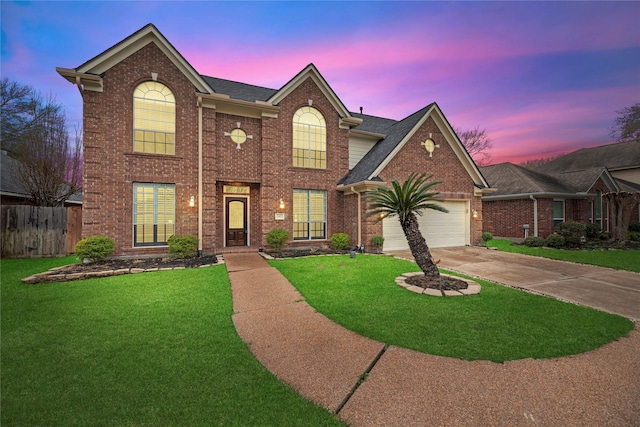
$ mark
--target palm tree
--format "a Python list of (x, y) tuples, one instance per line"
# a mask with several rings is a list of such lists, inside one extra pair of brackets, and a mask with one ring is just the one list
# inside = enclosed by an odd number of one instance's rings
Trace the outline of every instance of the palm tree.
[(432, 175), (420, 174), (413, 173), (402, 185), (396, 179), (391, 183), (392, 188), (381, 186), (366, 195), (366, 200), (370, 202), (367, 217), (377, 215), (376, 223), (386, 216), (398, 216), (401, 226), (406, 238), (411, 252), (417, 264), (424, 273), (426, 278), (436, 282), (440, 282), (440, 273), (431, 256), (429, 248), (419, 229), (417, 215), (422, 215), (423, 209), (431, 209), (443, 212), (449, 212), (446, 208), (436, 203), (444, 201), (438, 197), (439, 192), (430, 192), (433, 188), (441, 183), (441, 181), (430, 181)]

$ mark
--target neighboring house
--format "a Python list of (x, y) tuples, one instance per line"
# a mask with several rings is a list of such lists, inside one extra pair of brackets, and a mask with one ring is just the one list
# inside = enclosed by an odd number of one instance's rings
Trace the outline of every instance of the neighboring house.
[(396, 218), (374, 224), (374, 218), (367, 218), (363, 194), (379, 185), (389, 184), (393, 179), (404, 180), (413, 172), (424, 172), (443, 182), (438, 188), (451, 214), (426, 212), (421, 228), (431, 246), (454, 246), (480, 243), (482, 228), (482, 194), (492, 191), (436, 104), (429, 105), (400, 121), (353, 113), (348, 110), (312, 63), (277, 90), (200, 75), (151, 23), (75, 69), (57, 68), (58, 73), (81, 89), (84, 108), (84, 174), (83, 235), (106, 234), (116, 241), (116, 255), (165, 254), (168, 236), (192, 234), (199, 238), (200, 251), (219, 253), (237, 247), (255, 249), (266, 245), (266, 234), (274, 228), (284, 228), (291, 233), (290, 245), (313, 246), (328, 244), (333, 233), (346, 232), (354, 245), (370, 245), (373, 235), (384, 235), (386, 250), (408, 247)]
[[(554, 232), (554, 226), (563, 221), (591, 222), (600, 224), (604, 232), (609, 231), (611, 210), (609, 205), (602, 195), (611, 192), (621, 191), (640, 192), (640, 141), (634, 141), (581, 149), (553, 160), (533, 170), (509, 163), (503, 163), (481, 168), (482, 173), (490, 184), (498, 189), (495, 193), (483, 196), (484, 222), (484, 231), (490, 232), (495, 236), (521, 238), (525, 236), (525, 225), (529, 226), (527, 235), (545, 237)], [(638, 222), (640, 206), (635, 206), (630, 222)]]
[[(17, 176), (17, 172), (21, 166), (22, 163), (8, 155), (6, 151), (2, 150), (0, 157), (1, 161), (0, 168), (1, 177), (0, 186), (0, 205), (32, 205), (33, 201), (32, 197)], [(82, 196), (81, 192), (77, 192), (65, 201), (65, 206), (69, 207), (74, 206), (81, 206), (82, 202)]]

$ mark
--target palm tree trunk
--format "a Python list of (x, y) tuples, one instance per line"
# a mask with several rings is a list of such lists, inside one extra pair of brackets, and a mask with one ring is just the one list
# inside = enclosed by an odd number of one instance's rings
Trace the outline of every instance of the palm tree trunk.
[(436, 264), (433, 263), (429, 248), (424, 238), (419, 229), (417, 219), (414, 213), (410, 212), (405, 221), (401, 221), (401, 225), (409, 246), (411, 252), (414, 258), (416, 263), (424, 273), (426, 278), (433, 280), (440, 280), (440, 274)]

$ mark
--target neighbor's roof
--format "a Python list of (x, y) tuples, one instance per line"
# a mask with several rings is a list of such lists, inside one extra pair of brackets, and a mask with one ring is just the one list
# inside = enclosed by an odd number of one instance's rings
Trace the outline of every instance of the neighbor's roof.
[(554, 195), (567, 197), (574, 196), (582, 196), (589, 191), (599, 178), (602, 178), (606, 185), (613, 191), (617, 190), (618, 185), (605, 167), (595, 167), (583, 170), (551, 173), (546, 174), (507, 162), (479, 168), (491, 186), (498, 189), (495, 193), (484, 197), (487, 199), (508, 198), (508, 196), (521, 197), (531, 195), (545, 195), (549, 197)]
[[(0, 194), (7, 196), (29, 198), (30, 200), (31, 196), (20, 181), (16, 178), (16, 174), (21, 165), (21, 162), (9, 156), (5, 150), (0, 155), (1, 159)], [(66, 199), (66, 202), (75, 203), (82, 203), (82, 191), (81, 189)]]
[(595, 167), (605, 167), (611, 171), (636, 167), (640, 168), (640, 141), (632, 141), (605, 145), (591, 148), (584, 148), (562, 156), (538, 167), (534, 170), (544, 173), (552, 173), (555, 171), (568, 171), (583, 170)]
[(539, 173), (511, 163), (507, 162), (480, 168), (482, 173), (492, 187), (498, 190), (490, 196), (501, 196), (515, 194), (546, 193), (564, 193), (569, 191), (563, 184), (556, 179), (547, 175)]
[(20, 162), (11, 157), (4, 151), (2, 151), (1, 158), (1, 171), (0, 192), (4, 195), (11, 195), (21, 197), (29, 197), (29, 195), (26, 191), (23, 186), (15, 177), (15, 171), (20, 167)]

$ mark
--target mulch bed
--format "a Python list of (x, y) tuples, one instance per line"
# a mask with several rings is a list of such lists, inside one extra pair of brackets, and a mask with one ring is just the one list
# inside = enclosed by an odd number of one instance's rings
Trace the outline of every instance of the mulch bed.
[(197, 258), (180, 259), (159, 257), (155, 258), (124, 259), (118, 258), (104, 260), (86, 263), (74, 264), (66, 266), (57, 270), (57, 273), (62, 274), (82, 273), (135, 268), (145, 269), (160, 268), (173, 268), (178, 267), (193, 268), (205, 265), (216, 264), (218, 261), (216, 255), (210, 255)]
[(270, 251), (269, 249), (264, 252), (274, 258), (291, 258), (318, 255), (343, 254), (349, 253), (349, 250), (337, 250), (330, 248), (286, 248), (279, 252)]
[[(406, 283), (426, 289), (439, 289), (439, 282), (429, 279), (423, 276), (413, 276), (405, 278)], [(449, 277), (441, 277), (439, 281), (442, 282), (442, 290), (454, 290), (456, 291), (466, 289), (468, 288), (468, 283), (464, 281)]]

